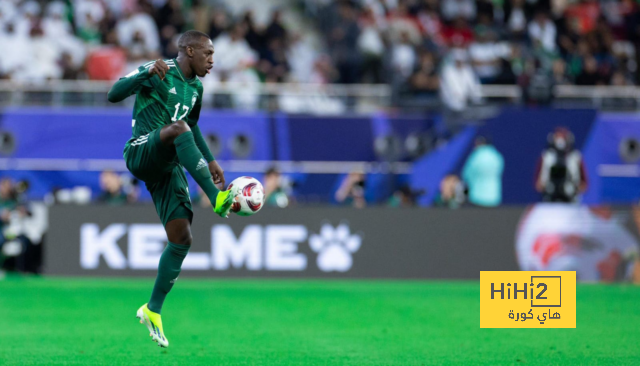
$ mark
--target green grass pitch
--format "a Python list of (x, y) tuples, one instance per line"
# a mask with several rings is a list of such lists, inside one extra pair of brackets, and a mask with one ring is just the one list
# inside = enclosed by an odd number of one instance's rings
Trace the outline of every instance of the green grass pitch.
[(152, 279), (85, 279), (19, 278), (14, 277), (0, 282), (0, 365), (452, 365), (640, 365), (640, 287), (620, 285), (579, 285), (577, 291), (577, 329), (479, 329), (479, 286), (477, 282), (389, 281), (214, 280), (180, 279), (163, 308), (164, 327), (171, 344), (169, 349), (160, 349), (150, 340), (147, 330), (134, 318), (137, 308), (146, 301), (153, 283)]

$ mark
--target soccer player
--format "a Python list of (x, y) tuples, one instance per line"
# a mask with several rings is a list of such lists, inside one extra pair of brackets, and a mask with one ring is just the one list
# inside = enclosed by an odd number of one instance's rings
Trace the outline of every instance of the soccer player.
[(157, 212), (165, 228), (169, 242), (160, 258), (157, 276), (150, 300), (137, 310), (137, 316), (142, 324), (146, 325), (153, 340), (161, 347), (168, 347), (169, 343), (164, 333), (160, 313), (166, 296), (179, 276), (182, 263), (189, 250), (192, 240), (190, 227), (193, 215), (186, 176), (183, 169), (187, 170), (211, 201), (215, 213), (222, 217), (227, 217), (235, 197), (230, 191), (220, 191), (215, 184), (225, 187), (224, 173), (208, 148), (197, 124), (201, 108), (203, 88), (197, 76), (204, 77), (212, 69), (214, 48), (208, 35), (192, 30), (184, 33), (178, 41), (179, 53), (177, 59), (153, 61), (143, 65), (115, 83), (108, 94), (108, 100), (115, 103), (123, 100), (131, 95), (136, 94), (132, 124), (132, 136), (126, 144), (123, 153), (127, 168), (137, 178), (145, 182), (153, 200)]

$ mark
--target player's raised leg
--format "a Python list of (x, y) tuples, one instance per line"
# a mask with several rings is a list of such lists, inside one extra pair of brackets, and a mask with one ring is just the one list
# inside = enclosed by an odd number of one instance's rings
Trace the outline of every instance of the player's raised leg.
[(137, 316), (144, 325), (146, 325), (153, 340), (157, 342), (160, 347), (169, 347), (169, 342), (164, 334), (161, 316), (161, 312), (163, 304), (167, 295), (171, 290), (179, 276), (181, 269), (181, 265), (189, 250), (192, 240), (189, 219), (175, 219), (170, 221), (166, 224), (165, 228), (169, 242), (160, 258), (157, 277), (149, 302), (141, 307), (137, 312)]
[(177, 121), (162, 128), (160, 132), (160, 140), (166, 146), (171, 146), (175, 147), (176, 153), (180, 162), (191, 175), (207, 196), (214, 207), (214, 212), (223, 217), (227, 217), (232, 204), (235, 197), (228, 191), (220, 191), (213, 182), (207, 163), (195, 142), (193, 134), (188, 124), (183, 121)]

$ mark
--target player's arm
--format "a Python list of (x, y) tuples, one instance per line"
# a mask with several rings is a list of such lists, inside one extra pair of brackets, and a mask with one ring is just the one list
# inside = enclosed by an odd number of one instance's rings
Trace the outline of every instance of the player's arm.
[(188, 117), (189, 125), (192, 125), (191, 129), (196, 145), (207, 162), (215, 184), (220, 184), (223, 191), (226, 188), (225, 184), (224, 171), (216, 161), (209, 148), (205, 140), (197, 123), (198, 122), (202, 103), (201, 96), (203, 91), (199, 88), (199, 93), (200, 95)]
[(169, 68), (160, 58), (153, 63), (154, 64), (141, 66), (126, 76), (117, 81), (112, 87), (108, 93), (108, 100), (113, 103), (119, 102), (134, 94), (138, 93), (143, 87), (152, 88), (151, 78), (157, 75), (160, 79), (164, 79), (164, 77)]
[(211, 152), (206, 143), (199, 127), (197, 124), (199, 119), (201, 108), (202, 102), (201, 97), (202, 93), (202, 89), (198, 89), (199, 95), (197, 100), (188, 116), (188, 125), (193, 126), (191, 129), (197, 146), (200, 151), (205, 159), (209, 163), (215, 160)]

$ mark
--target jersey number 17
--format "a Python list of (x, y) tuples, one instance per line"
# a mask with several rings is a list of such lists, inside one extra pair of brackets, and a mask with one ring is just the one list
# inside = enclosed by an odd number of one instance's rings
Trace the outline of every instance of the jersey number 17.
[(189, 107), (186, 105), (182, 105), (182, 110), (183, 108), (184, 112), (180, 117), (177, 117), (178, 113), (179, 112), (181, 103), (177, 103), (175, 106), (175, 111), (171, 121), (174, 122), (178, 120), (183, 120), (183, 119), (187, 114), (189, 111)]

